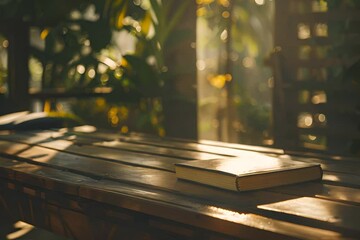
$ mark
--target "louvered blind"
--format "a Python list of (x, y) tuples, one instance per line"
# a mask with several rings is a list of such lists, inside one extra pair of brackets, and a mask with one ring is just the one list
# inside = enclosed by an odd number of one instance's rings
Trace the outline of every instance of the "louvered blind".
[(275, 78), (274, 91), (274, 132), (276, 145), (286, 148), (301, 150), (318, 150), (341, 154), (357, 154), (360, 150), (360, 122), (359, 118), (360, 102), (360, 1), (308, 0), (276, 0), (275, 38), (275, 49), (272, 60)]

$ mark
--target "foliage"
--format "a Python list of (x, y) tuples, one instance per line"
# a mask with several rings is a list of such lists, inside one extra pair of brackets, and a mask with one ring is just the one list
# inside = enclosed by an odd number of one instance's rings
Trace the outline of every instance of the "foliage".
[[(103, 114), (116, 105), (120, 108), (130, 106), (122, 102), (125, 96), (131, 96), (133, 102), (131, 106), (135, 108), (141, 109), (141, 99), (158, 99), (162, 94), (162, 87), (166, 78), (166, 66), (163, 55), (163, 49), (174, 42), (170, 34), (184, 13), (189, 1), (184, 1), (173, 15), (172, 11), (175, 0), (158, 1), (154, 0), (135, 1), (125, 0), (69, 0), (65, 1), (45, 0), (10, 0), (0, 2), (1, 19), (16, 19), (40, 26), (40, 38), (45, 41), (45, 47), (31, 46), (31, 56), (36, 59), (42, 65), (42, 90), (61, 88), (70, 91), (89, 89), (106, 86), (113, 89), (112, 93), (106, 99), (107, 105), (101, 105), (104, 109)], [(114, 37), (114, 33), (123, 33), (131, 39), (131, 44), (135, 45), (133, 51), (123, 51)], [(154, 121), (150, 110), (149, 117), (139, 118), (143, 125), (149, 127), (149, 122), (159, 133), (162, 124), (160, 120)], [(86, 118), (91, 115), (89, 107), (81, 103), (75, 103), (72, 108)], [(160, 114), (158, 105), (159, 101), (152, 107)], [(135, 110), (131, 112), (141, 112), (146, 115), (143, 111)], [(111, 123), (112, 128), (119, 125)], [(84, 111), (80, 110), (82, 105)]]

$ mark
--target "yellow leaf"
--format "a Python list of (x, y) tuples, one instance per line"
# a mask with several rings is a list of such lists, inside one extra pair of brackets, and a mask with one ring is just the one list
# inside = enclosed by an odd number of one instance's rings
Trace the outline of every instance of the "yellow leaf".
[(106, 101), (102, 98), (97, 98), (96, 101), (96, 105), (99, 107), (104, 107), (106, 103)]
[(119, 13), (118, 18), (117, 16), (116, 26), (119, 30), (120, 29), (122, 28), (124, 24), (123, 21), (125, 18), (127, 11), (128, 5), (129, 4), (125, 3), (122, 9)]
[(206, 9), (205, 7), (201, 7), (197, 9), (197, 13), (196, 11), (198, 17), (202, 17), (202, 16), (206, 15), (207, 10)]
[(152, 23), (152, 19), (150, 11), (147, 11), (145, 15), (143, 20), (142, 20), (140, 24), (141, 28), (142, 31), (145, 36), (149, 33), (150, 27)]
[(44, 112), (51, 112), (51, 101), (47, 99), (44, 104)]
[(121, 133), (125, 134), (129, 132), (129, 130), (128, 126), (122, 126), (120, 132), (121, 130)]
[(156, 116), (152, 116), (151, 119), (152, 126), (153, 125), (157, 125), (159, 122), (157, 117)]
[(110, 118), (114, 116), (117, 116), (118, 110), (116, 107), (111, 107), (109, 111), (108, 112), (108, 117)]
[(129, 65), (126, 59), (124, 58), (122, 58), (121, 61), (120, 65), (124, 68), (130, 67), (129, 66)]
[(164, 137), (166, 134), (166, 132), (164, 128), (159, 128), (158, 131), (159, 136)]
[(230, 74), (225, 74), (225, 77), (226, 81), (231, 81), (232, 79), (232, 75)]
[(49, 29), (47, 28), (43, 30), (40, 34), (40, 38), (43, 40), (45, 40), (47, 36), (49, 33)]
[(218, 4), (222, 5), (224, 7), (229, 7), (230, 3), (229, 0), (217, 0)]
[(119, 120), (118, 116), (114, 116), (110, 118), (110, 119), (112, 126), (117, 126), (118, 122), (119, 124)]
[(227, 75), (222, 75), (210, 76), (208, 79), (209, 83), (213, 86), (219, 89), (223, 88), (224, 87), (226, 82), (231, 80), (231, 78), (232, 78), (230, 74), (225, 74)]
[(122, 106), (120, 107), (119, 108), (119, 112), (122, 118), (125, 119), (128, 117), (129, 109), (127, 107), (123, 106)]
[(205, 4), (210, 4), (215, 1), (213, 0), (196, 0), (196, 2), (198, 5)]

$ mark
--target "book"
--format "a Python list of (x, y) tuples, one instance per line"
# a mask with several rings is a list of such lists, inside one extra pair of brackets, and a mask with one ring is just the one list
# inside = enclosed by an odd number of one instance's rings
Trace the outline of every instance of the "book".
[(208, 160), (196, 160), (185, 163), (179, 163), (175, 164), (175, 170), (177, 178), (215, 187), (235, 191), (244, 191), (261, 189), (284, 185), (297, 183), (320, 179), (322, 178), (322, 170), (320, 164), (314, 163), (308, 163), (264, 155), (254, 155), (254, 157), (239, 157)]

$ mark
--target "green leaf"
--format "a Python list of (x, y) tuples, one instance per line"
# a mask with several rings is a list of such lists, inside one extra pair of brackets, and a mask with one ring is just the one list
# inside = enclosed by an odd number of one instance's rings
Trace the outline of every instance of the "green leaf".
[(92, 49), (97, 52), (106, 47), (110, 42), (112, 35), (111, 28), (109, 24), (106, 20), (102, 19), (99, 20), (95, 22), (85, 22), (82, 24), (82, 28), (88, 33), (89, 41), (90, 39)]
[(158, 75), (154, 69), (143, 59), (139, 57), (132, 55), (124, 55), (124, 59), (128, 62), (129, 66), (124, 73), (135, 83), (137, 89), (145, 95), (150, 95), (150, 96), (159, 94), (159, 80)]
[(164, 29), (163, 39), (161, 39), (164, 43), (171, 31), (173, 31), (175, 27), (179, 22), (183, 16), (186, 10), (190, 3), (190, 1), (184, 1), (176, 10), (173, 17), (170, 19), (169, 24), (168, 24), (166, 29)]
[(162, 23), (164, 18), (162, 13), (162, 9), (160, 5), (157, 0), (150, 0), (151, 5), (158, 22), (158, 24)]

